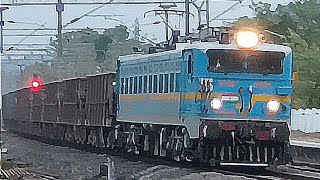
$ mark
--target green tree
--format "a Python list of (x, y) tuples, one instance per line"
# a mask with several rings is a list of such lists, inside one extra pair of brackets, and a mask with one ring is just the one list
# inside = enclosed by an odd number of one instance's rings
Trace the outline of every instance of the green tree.
[(104, 62), (106, 57), (105, 56), (106, 51), (107, 51), (109, 46), (112, 42), (113, 40), (108, 36), (110, 35), (105, 35), (95, 40), (95, 44), (96, 54), (97, 52), (96, 58), (95, 60), (100, 63)]
[[(119, 56), (127, 55), (133, 53), (132, 47), (136, 47), (145, 51), (146, 51), (149, 46), (136, 40), (128, 39), (129, 34), (126, 26), (121, 25), (113, 28), (107, 29), (101, 34), (88, 28), (77, 32), (70, 32), (63, 34), (64, 43), (63, 44), (64, 53), (62, 58), (55, 58), (51, 65), (41, 64), (37, 64), (32, 66), (28, 66), (23, 74), (23, 78), (27, 79), (32, 76), (33, 72), (39, 74), (45, 82), (47, 82), (69, 78), (78, 77), (100, 73), (109, 72), (115, 72), (116, 62)], [(57, 46), (54, 41), (50, 44)]]
[(291, 3), (286, 6), (278, 6), (275, 11), (270, 11), (270, 5), (261, 3), (252, 5), (257, 13), (257, 18), (255, 18), (258, 24), (269, 30), (286, 36), (289, 44), (293, 49), (295, 61), (295, 70), (299, 73), (300, 81), (294, 83), (294, 101), (303, 107), (320, 107), (320, 71), (319, 73), (320, 65), (320, 35), (320, 5), (318, 0), (310, 0), (310, 1)]

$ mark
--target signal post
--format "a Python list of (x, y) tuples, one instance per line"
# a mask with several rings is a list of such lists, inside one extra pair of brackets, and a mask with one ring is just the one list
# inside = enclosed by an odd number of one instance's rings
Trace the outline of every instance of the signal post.
[[(0, 100), (0, 169), (2, 169), (2, 138), (3, 123), (2, 110), (2, 91), (0, 90), (1, 97)], [(8, 10), (6, 9), (10, 9), (7, 7), (0, 7), (0, 29), (1, 27), (0, 31), (1, 41), (1, 45), (0, 49), (2, 55), (3, 52), (3, 28), (4, 24), (3, 17), (3, 11)], [(1, 68), (2, 70), (1, 65), (1, 57), (0, 60), (0, 88), (1, 86)]]

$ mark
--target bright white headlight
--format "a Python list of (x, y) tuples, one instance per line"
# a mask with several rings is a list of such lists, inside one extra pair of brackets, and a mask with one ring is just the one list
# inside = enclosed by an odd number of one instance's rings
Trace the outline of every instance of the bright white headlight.
[(280, 103), (276, 100), (271, 100), (267, 103), (267, 107), (270, 112), (277, 112), (278, 111), (280, 107)]
[(218, 98), (214, 98), (211, 102), (211, 108), (217, 110), (221, 108), (223, 104), (221, 100), (221, 99)]
[(237, 33), (236, 38), (236, 42), (238, 45), (239, 46), (243, 48), (252, 48), (258, 45), (259, 41), (259, 35), (256, 33), (252, 31), (241, 31)]

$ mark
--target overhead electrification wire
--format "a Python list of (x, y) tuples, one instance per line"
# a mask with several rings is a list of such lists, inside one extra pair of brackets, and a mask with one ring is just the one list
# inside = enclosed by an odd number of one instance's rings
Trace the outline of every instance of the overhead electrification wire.
[(231, 10), (238, 5), (242, 3), (243, 0), (240, 0), (225, 10), (214, 17), (208, 22), (211, 22), (215, 20), (223, 15)]
[(44, 27), (47, 22), (46, 22), (42, 24), (41, 23), (40, 27), (31, 32), (30, 34), (25, 37), (24, 37), (17, 43), (12, 46), (5, 51), (7, 51), (13, 49), (14, 46), (20, 45), (20, 44), (31, 36), (35, 34), (36, 32)]
[[(63, 28), (67, 27), (69, 25), (74, 23), (78, 21), (84, 17), (85, 17), (94, 12), (100, 9), (106, 5), (106, 4), (102, 4), (102, 5), (97, 7), (82, 15), (78, 17), (73, 19), (64, 25), (63, 24)], [(114, 0), (110, 0), (107, 4), (112, 3), (113, 1)]]
[[(137, 1), (130, 0), (126, 1), (108, 2), (65, 2), (62, 4), (69, 5), (97, 5), (110, 4), (121, 5), (119, 4), (128, 5), (138, 5), (151, 4), (170, 3), (176, 3), (183, 4), (184, 2), (183, 0), (179, 0), (173, 1), (175, 0), (167, 1), (160, 0), (154, 1)], [(24, 2), (22, 3), (3, 3), (0, 5), (5, 6), (45, 6), (56, 5), (56, 3), (54, 2), (37, 2), (39, 3), (33, 2)]]

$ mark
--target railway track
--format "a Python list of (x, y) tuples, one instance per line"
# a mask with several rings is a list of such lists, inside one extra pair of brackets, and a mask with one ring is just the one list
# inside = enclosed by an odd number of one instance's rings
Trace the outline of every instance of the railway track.
[(285, 166), (281, 165), (282, 166), (270, 167), (265, 170), (267, 170), (273, 173), (275, 176), (286, 179), (298, 179), (296, 180), (305, 179), (320, 179), (320, 172), (319, 174), (320, 169), (314, 169), (312, 170), (303, 166), (297, 166), (289, 165)]
[(141, 155), (135, 154), (133, 151), (129, 152), (123, 149), (103, 149), (95, 147), (89, 145), (85, 146), (63, 141), (52, 140), (31, 136), (21, 135), (25, 138), (31, 139), (45, 143), (53, 145), (68, 147), (74, 148), (90, 152), (101, 154), (105, 154), (119, 157), (128, 159), (128, 161), (142, 161), (150, 164), (159, 165), (165, 165), (169, 166), (173, 168), (185, 168), (190, 170), (196, 173), (210, 173), (210, 172), (223, 174), (224, 175), (228, 175), (239, 176), (257, 179), (298, 179), (296, 180), (305, 179), (320, 179), (320, 164), (309, 163), (305, 162), (294, 162), (288, 165), (273, 166), (265, 168), (259, 167), (237, 166), (227, 166), (209, 167), (203, 164), (199, 165), (194, 162), (190, 162), (182, 161), (178, 162), (168, 158), (164, 157), (156, 157), (148, 155), (149, 154)]
[(308, 163), (304, 163), (304, 166), (290, 165), (284, 166), (283, 165), (279, 166), (274, 166), (265, 168), (261, 168), (247, 167), (246, 168), (240, 167), (235, 168), (235, 167), (230, 168), (230, 167), (225, 168), (212, 169), (211, 171), (220, 173), (228, 175), (234, 175), (257, 179), (268, 179), (272, 180), (277, 179), (284, 179), (303, 180), (316, 179), (320, 179), (320, 169), (310, 168), (306, 166), (305, 165)]
[[(289, 165), (283, 166), (285, 165), (266, 167), (268, 168), (262, 167), (234, 166), (227, 166), (209, 167), (205, 165), (201, 165), (184, 161), (180, 162), (169, 160), (165, 158), (157, 157), (157, 158), (145, 156), (142, 157), (137, 155), (133, 156), (132, 157), (132, 153), (123, 153), (119, 155), (126, 158), (130, 160), (136, 160), (138, 159), (145, 162), (153, 164), (161, 164), (170, 166), (173, 168), (177, 167), (181, 168), (185, 168), (192, 169), (198, 173), (218, 173), (226, 175), (239, 176), (250, 178), (267, 180), (282, 179), (291, 179), (295, 180), (312, 179), (320, 179), (320, 164), (310, 164), (305, 162), (293, 163)], [(111, 151), (114, 156), (116, 153)]]
[(33, 180), (58, 180), (59, 178), (58, 176), (45, 173), (37, 171), (33, 171), (26, 168), (22, 168), (16, 167), (17, 168), (5, 169), (7, 170), (1, 169), (0, 172), (0, 178), (3, 179), (16, 179)]

